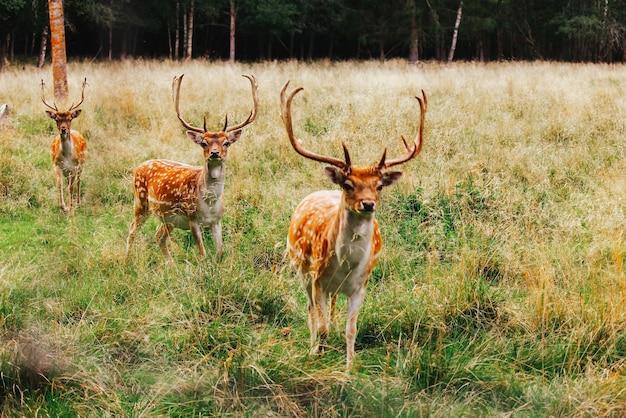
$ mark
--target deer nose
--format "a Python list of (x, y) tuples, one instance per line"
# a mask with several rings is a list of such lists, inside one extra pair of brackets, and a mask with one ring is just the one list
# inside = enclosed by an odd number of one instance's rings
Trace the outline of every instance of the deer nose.
[(219, 159), (221, 156), (219, 151), (211, 151), (210, 154), (210, 158), (213, 159)]
[(365, 212), (373, 212), (375, 209), (376, 203), (375, 201), (367, 200), (362, 200), (361, 203), (362, 211)]

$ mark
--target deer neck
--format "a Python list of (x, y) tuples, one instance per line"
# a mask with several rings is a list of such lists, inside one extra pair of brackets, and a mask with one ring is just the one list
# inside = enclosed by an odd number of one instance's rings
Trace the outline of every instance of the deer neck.
[(207, 201), (212, 201), (219, 200), (223, 193), (225, 181), (225, 164), (223, 160), (218, 162), (209, 160), (206, 161), (202, 171), (200, 172), (199, 185), (199, 191), (201, 194), (201, 199)]
[(71, 139), (71, 135), (70, 130), (69, 130), (64, 133), (60, 132), (59, 134), (61, 142), (61, 151), (64, 156), (71, 156), (73, 153), (74, 145), (73, 147), (73, 142)]
[(342, 200), (338, 215), (333, 226), (334, 232), (336, 234), (335, 251), (340, 260), (344, 260), (350, 262), (351, 264), (360, 262), (368, 259), (371, 252), (371, 246), (374, 229), (374, 212), (364, 213), (360, 213), (349, 209)]

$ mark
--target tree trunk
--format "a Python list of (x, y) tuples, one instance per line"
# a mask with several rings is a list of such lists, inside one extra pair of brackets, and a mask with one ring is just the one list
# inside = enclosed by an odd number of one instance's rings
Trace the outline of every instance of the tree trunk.
[(110, 27), (109, 25), (108, 36), (108, 60), (111, 61), (112, 61), (113, 49), (113, 29), (112, 24)]
[(49, 27), (47, 24), (42, 30), (40, 47), (38, 63), (37, 67), (40, 68), (44, 67), (45, 62), (45, 58), (47, 51), (47, 47), (49, 31)]
[(186, 59), (187, 44), (188, 38), (187, 34), (188, 26), (187, 20), (188, 18), (187, 11), (186, 7), (183, 7), (182, 14), (183, 19), (182, 26), (182, 59)]
[(15, 29), (12, 33), (11, 31), (10, 40), (10, 44), (9, 48), (10, 54), (9, 52), (10, 60), (13, 61), (14, 61), (15, 57), (15, 31), (16, 33)]
[(409, 51), (409, 64), (417, 64), (419, 61), (419, 41), (418, 37), (419, 35), (417, 23), (417, 17), (416, 6), (414, 0), (408, 0), (407, 4), (408, 6), (410, 22), (410, 28)]
[(167, 26), (168, 46), (168, 52), (169, 60), (171, 61), (173, 58), (173, 53), (172, 36), (170, 24), (168, 22)]
[(459, 27), (461, 22), (463, 2), (463, 0), (461, 0), (457, 12), (456, 20), (454, 28), (453, 36), (451, 45), (447, 61), (451, 63), (454, 58), (454, 55), (456, 47), (457, 40)]
[(195, 5), (195, 1), (191, 0), (190, 9), (187, 20), (186, 43), (185, 60), (188, 60), (192, 58), (193, 35), (194, 15)]
[(178, 1), (176, 4), (176, 23), (175, 32), (174, 53), (174, 60), (178, 60), (179, 56), (180, 34), (180, 16), (179, 12), (180, 8), (180, 4)]
[(315, 36), (314, 32), (311, 32), (309, 38), (308, 49), (307, 56), (307, 60), (308, 62), (312, 62), (313, 58), (313, 54), (315, 43)]
[(234, 64), (235, 60), (235, 50), (236, 20), (237, 9), (236, 7), (235, 0), (230, 0), (230, 21), (229, 44), (229, 62)]
[(51, 40), (52, 69), (53, 73), (54, 93), (55, 101), (63, 106), (67, 105), (68, 91), (65, 33), (63, 4), (62, 0), (48, 0)]
[(8, 35), (9, 37), (8, 32), (5, 37), (0, 37), (0, 72), (5, 72), (8, 67), (7, 53)]

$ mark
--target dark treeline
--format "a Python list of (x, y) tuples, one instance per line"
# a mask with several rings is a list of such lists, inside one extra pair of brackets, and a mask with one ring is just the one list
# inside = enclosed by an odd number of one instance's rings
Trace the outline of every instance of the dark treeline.
[[(251, 61), (281, 59), (315, 60), (374, 59), (405, 58), (413, 62), (421, 60), (550, 60), (569, 61), (622, 62), (626, 60), (626, 0), (303, 0), (66, 0), (64, 4), (68, 57), (101, 60), (139, 57), (181, 59), (204, 57), (209, 59)], [(0, 55), (3, 67), (15, 59), (42, 63), (47, 54), (48, 21), (46, 0), (0, 0)]]

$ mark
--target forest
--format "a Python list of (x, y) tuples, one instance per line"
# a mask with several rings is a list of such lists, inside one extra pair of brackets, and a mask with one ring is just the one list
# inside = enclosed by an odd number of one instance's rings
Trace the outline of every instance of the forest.
[[(193, 58), (251, 62), (292, 59), (311, 61), (323, 59), (335, 60), (406, 59), (413, 63), (430, 60), (445, 62), (455, 60), (471, 61), (540, 60), (575, 62), (623, 62), (626, 58), (626, 0), (386, 0), (139, 0), (66, 0), (64, 4), (68, 58), (72, 59), (103, 60), (138, 58), (183, 60)], [(38, 63), (41, 67), (49, 55), (48, 40), (49, 36), (47, 2), (43, 0), (0, 0), (0, 57), (3, 70), (13, 63)]]

